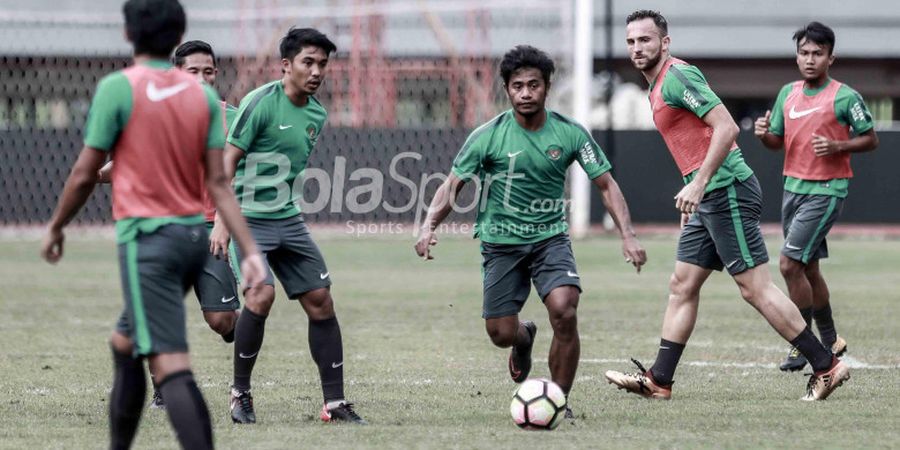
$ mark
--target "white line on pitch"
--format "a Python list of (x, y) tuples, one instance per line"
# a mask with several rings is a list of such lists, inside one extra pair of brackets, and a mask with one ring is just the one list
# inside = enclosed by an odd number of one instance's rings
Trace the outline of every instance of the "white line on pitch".
[[(742, 362), (710, 361), (686, 361), (681, 364), (696, 367), (715, 367), (738, 368), (752, 368), (773, 369), (777, 365), (773, 363)], [(859, 369), (884, 370), (893, 370), (900, 369), (900, 364), (893, 365), (879, 364), (870, 364), (849, 356), (841, 358), (850, 368)], [(629, 364), (630, 360), (620, 359), (598, 358), (583, 358), (579, 362), (590, 364)], [(547, 359), (535, 359), (535, 362), (547, 362)]]

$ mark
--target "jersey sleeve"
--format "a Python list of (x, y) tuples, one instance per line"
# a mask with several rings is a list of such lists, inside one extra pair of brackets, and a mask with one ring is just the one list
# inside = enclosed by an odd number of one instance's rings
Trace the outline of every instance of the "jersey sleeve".
[(840, 123), (850, 126), (855, 135), (859, 135), (865, 133), (874, 128), (874, 122), (871, 114), (860, 94), (848, 86), (842, 85), (835, 98), (835, 103), (834, 107), (837, 118)]
[(474, 133), (467, 138), (467, 139), (453, 161), (451, 172), (459, 178), (468, 178), (478, 173), (482, 167), (484, 156), (485, 154), (482, 136)]
[(238, 109), (232, 105), (226, 103), (225, 110), (225, 120), (227, 128), (226, 129), (226, 136), (227, 134), (227, 130), (231, 129), (235, 123), (235, 120), (237, 116)]
[(769, 132), (774, 135), (784, 137), (784, 104), (792, 88), (792, 84), (790, 83), (782, 87), (771, 110)]
[(89, 111), (84, 134), (84, 145), (93, 148), (103, 151), (110, 151), (115, 144), (120, 134), (124, 129), (129, 119), (133, 103), (130, 83), (125, 75), (119, 71), (104, 77), (98, 84)]
[(221, 124), (223, 123), (221, 101), (215, 90), (209, 84), (202, 83), (209, 108), (210, 114), (210, 119), (207, 138), (207, 149), (223, 149), (225, 141), (224, 130)]
[(576, 125), (574, 135), (574, 148), (576, 149), (574, 157), (587, 174), (590, 179), (592, 180), (611, 170), (612, 168), (611, 164), (601, 148), (596, 142), (588, 130), (579, 125)]
[(670, 66), (663, 83), (662, 95), (665, 102), (670, 106), (689, 110), (701, 118), (716, 106), (722, 103), (718, 97), (711, 89), (699, 69), (694, 66), (679, 64)]
[(245, 152), (251, 151), (252, 143), (262, 130), (268, 125), (267, 115), (267, 109), (264, 105), (260, 105), (261, 102), (258, 93), (250, 93), (242, 100), (233, 124), (229, 131), (227, 142), (239, 148)]

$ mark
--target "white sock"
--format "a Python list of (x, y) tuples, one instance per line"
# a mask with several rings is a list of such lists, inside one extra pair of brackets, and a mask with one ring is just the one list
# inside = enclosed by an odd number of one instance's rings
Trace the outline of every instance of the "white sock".
[(346, 403), (346, 401), (342, 399), (340, 400), (326, 402), (326, 409), (328, 410), (332, 410)]

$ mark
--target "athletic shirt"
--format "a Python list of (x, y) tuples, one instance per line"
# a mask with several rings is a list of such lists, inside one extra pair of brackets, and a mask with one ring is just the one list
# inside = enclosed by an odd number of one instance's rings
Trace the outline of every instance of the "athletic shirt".
[(784, 137), (785, 158), (783, 173), (785, 177), (785, 190), (800, 194), (816, 194), (846, 197), (850, 179), (853, 175), (850, 163), (851, 154), (847, 152), (821, 157), (816, 157), (812, 143), (814, 133), (832, 140), (847, 140), (854, 134), (859, 135), (872, 129), (874, 125), (871, 115), (860, 95), (850, 88), (837, 80), (828, 79), (823, 87), (815, 89), (804, 89), (804, 80), (795, 81), (784, 86), (780, 92), (770, 118), (770, 133)]
[(300, 215), (298, 203), (302, 194), (302, 176), (309, 158), (327, 117), (326, 109), (313, 97), (309, 95), (307, 105), (295, 106), (286, 95), (281, 79), (266, 84), (247, 94), (241, 102), (227, 141), (245, 152), (245, 157), (239, 161), (235, 177), (235, 189), (243, 215), (250, 218), (281, 219)]
[[(705, 123), (701, 118), (722, 102), (711, 89), (699, 69), (677, 58), (669, 57), (655, 80), (651, 83), (649, 97), (655, 123), (678, 167), (686, 184), (691, 181), (707, 156), (713, 132), (713, 128)], [(752, 175), (752, 170), (745, 163), (736, 142), (732, 142), (728, 155), (706, 187), (706, 192), (733, 184), (735, 179), (742, 181)]]
[(540, 130), (530, 132), (519, 125), (512, 110), (507, 110), (472, 132), (455, 158), (452, 167), (452, 173), (463, 180), (476, 183), (478, 213), (475, 226), (475, 236), (484, 242), (502, 244), (526, 244), (540, 241), (567, 231), (568, 227), (565, 217), (566, 202), (564, 196), (567, 168), (576, 160), (592, 180), (611, 170), (610, 163), (589, 132), (575, 121), (553, 111), (546, 110), (546, 122)]
[(120, 243), (131, 240), (140, 232), (149, 233), (167, 223), (202, 223), (204, 181), (198, 174), (203, 166), (205, 149), (224, 147), (224, 135), (221, 127), (210, 125), (222, 123), (218, 94), (208, 86), (199, 84), (193, 76), (177, 69), (165, 62), (154, 60), (112, 73), (100, 81), (92, 101), (85, 132), (85, 146), (111, 152), (115, 163), (111, 173), (113, 212)]
[[(220, 101), (222, 121), (224, 133), (227, 137), (229, 126), (233, 121), (236, 116), (237, 110), (231, 105), (224, 101)], [(204, 186), (203, 193), (204, 218), (206, 222), (214, 222), (216, 213), (216, 206), (213, 200)], [(201, 180), (206, 179), (203, 173), (204, 167), (201, 165)]]

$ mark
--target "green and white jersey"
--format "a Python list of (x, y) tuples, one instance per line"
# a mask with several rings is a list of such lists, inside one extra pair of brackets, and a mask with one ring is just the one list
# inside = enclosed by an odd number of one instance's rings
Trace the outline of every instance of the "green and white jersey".
[(537, 242), (567, 231), (568, 227), (565, 218), (566, 201), (564, 197), (566, 170), (576, 160), (593, 180), (612, 169), (609, 161), (588, 131), (571, 119), (552, 111), (546, 110), (547, 120), (539, 131), (527, 131), (517, 123), (512, 110), (508, 110), (473, 131), (466, 141), (453, 162), (452, 173), (461, 179), (478, 183), (478, 214), (475, 226), (475, 236), (485, 242), (501, 244), (524, 244)]
[(285, 94), (281, 79), (259, 87), (244, 97), (240, 104), (236, 120), (232, 125), (227, 141), (245, 152), (245, 157), (239, 162), (235, 178), (235, 190), (244, 216), (254, 218), (279, 219), (291, 217), (301, 213), (297, 203), (302, 195), (302, 176), (314, 146), (327, 118), (326, 109), (311, 95), (307, 104), (301, 107), (294, 105)]

